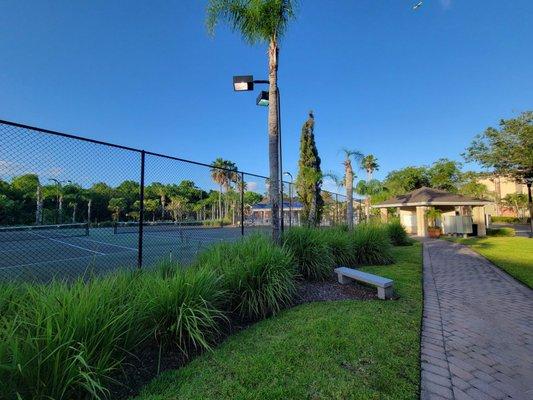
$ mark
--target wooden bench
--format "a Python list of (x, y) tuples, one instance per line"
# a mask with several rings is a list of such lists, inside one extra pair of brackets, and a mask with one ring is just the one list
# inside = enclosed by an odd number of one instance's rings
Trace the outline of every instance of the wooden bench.
[(353, 280), (363, 282), (377, 287), (378, 291), (378, 299), (387, 299), (392, 298), (393, 292), (393, 280), (368, 273), (363, 272), (355, 269), (344, 267), (340, 267), (335, 269), (338, 276), (338, 280), (340, 284), (347, 284)]

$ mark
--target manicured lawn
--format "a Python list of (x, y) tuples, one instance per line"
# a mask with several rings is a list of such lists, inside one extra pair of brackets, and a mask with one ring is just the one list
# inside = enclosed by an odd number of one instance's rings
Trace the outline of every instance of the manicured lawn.
[(399, 299), (394, 301), (349, 301), (310, 303), (287, 310), (272, 318), (265, 320), (230, 338), (214, 350), (201, 356), (182, 369), (166, 372), (147, 386), (138, 398), (144, 400), (167, 399), (377, 399), (417, 399), (419, 392), (419, 352), (420, 322), (422, 306), (421, 277), (422, 262), (420, 244), (407, 247), (394, 248), (397, 264), (385, 266), (365, 267), (364, 270), (394, 279)]
[(455, 238), (452, 240), (467, 245), (488, 259), (496, 265), (518, 280), (522, 282), (533, 289), (533, 239), (522, 237), (487, 237), (485, 238)]

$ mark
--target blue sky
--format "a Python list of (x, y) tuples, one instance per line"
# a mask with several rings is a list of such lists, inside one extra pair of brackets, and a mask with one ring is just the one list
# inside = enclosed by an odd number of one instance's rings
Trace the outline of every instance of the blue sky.
[[(346, 147), (377, 155), (381, 168), (376, 177), (383, 178), (391, 169), (430, 163), (440, 157), (457, 159), (475, 134), (501, 119), (533, 107), (533, 2), (529, 0), (426, 0), (418, 11), (411, 10), (414, 1), (339, 0), (335, 1), (301, 0), (298, 18), (291, 26), (281, 48), (279, 81), (282, 97), (284, 169), (296, 173), (300, 130), (309, 109), (315, 110), (317, 143), (325, 171), (341, 171), (339, 148)], [(266, 109), (255, 106), (255, 94), (232, 92), (231, 75), (251, 73), (259, 79), (266, 77), (267, 63), (265, 46), (249, 47), (239, 36), (221, 27), (211, 39), (205, 30), (205, 0), (153, 1), (27, 1), (3, 0), (0, 5), (0, 118), (67, 132), (209, 163), (218, 156), (233, 160), (242, 170), (264, 174), (268, 171), (267, 156)]]

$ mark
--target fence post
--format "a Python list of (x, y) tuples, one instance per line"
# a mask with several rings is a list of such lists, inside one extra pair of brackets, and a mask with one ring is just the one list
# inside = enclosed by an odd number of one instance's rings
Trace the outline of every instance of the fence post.
[(241, 213), (240, 211), (241, 217), (241, 236), (244, 236), (244, 184), (245, 186), (244, 178), (244, 174), (245, 173), (241, 172), (240, 199), (240, 207)]
[(145, 161), (145, 152), (143, 149), (141, 152), (141, 164), (140, 187), (140, 192), (139, 199), (140, 203), (139, 210), (139, 216), (138, 249), (138, 263), (137, 267), (142, 269), (143, 259), (143, 236), (144, 214), (144, 199)]

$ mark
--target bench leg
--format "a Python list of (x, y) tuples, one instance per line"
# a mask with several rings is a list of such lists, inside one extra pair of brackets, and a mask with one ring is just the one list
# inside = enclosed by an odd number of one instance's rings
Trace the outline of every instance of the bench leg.
[(378, 298), (381, 299), (388, 299), (392, 298), (393, 294), (393, 288), (394, 287), (390, 286), (385, 288), (379, 287), (378, 288)]
[(341, 284), (347, 284), (351, 282), (351, 280), (350, 278), (343, 275), (339, 273), (338, 276), (338, 282)]

